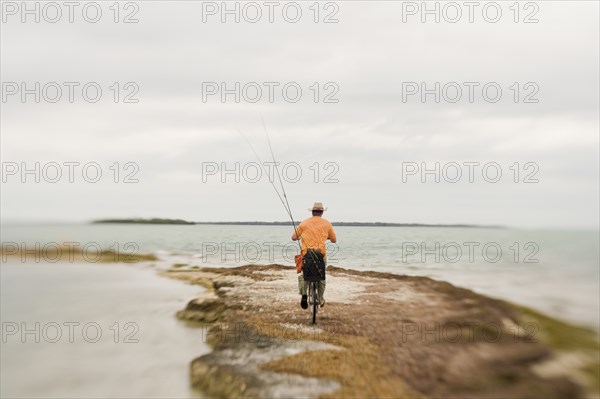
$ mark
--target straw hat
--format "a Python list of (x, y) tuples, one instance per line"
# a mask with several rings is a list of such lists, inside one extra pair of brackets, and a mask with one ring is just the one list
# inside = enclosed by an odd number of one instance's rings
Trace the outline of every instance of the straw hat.
[(320, 202), (315, 202), (312, 208), (313, 209), (307, 209), (310, 211), (324, 211), (328, 209), (326, 208), (324, 208), (322, 203)]

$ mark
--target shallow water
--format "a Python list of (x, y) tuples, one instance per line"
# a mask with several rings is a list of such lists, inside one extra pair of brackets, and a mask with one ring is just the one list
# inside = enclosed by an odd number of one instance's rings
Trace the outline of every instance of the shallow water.
[(175, 318), (175, 312), (185, 307), (187, 301), (202, 292), (201, 288), (158, 276), (155, 270), (139, 265), (75, 263), (26, 263), (6, 262), (0, 266), (2, 335), (1, 368), (1, 396), (15, 398), (44, 398), (155, 397), (188, 398), (201, 397), (198, 393), (190, 389), (189, 364), (196, 357), (208, 352), (208, 347), (203, 341), (202, 329), (194, 328)]

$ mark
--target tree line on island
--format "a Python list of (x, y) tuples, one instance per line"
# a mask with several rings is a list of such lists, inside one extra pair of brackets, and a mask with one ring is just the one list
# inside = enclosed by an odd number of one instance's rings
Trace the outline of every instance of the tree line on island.
[[(127, 218), (125, 219), (104, 219), (92, 221), (95, 224), (152, 224), (175, 225), (236, 225), (259, 226), (292, 226), (292, 221), (277, 221), (273, 222), (257, 221), (212, 222), (193, 222), (180, 219), (158, 218)], [(350, 226), (373, 227), (440, 227), (487, 228), (500, 228), (503, 226), (491, 225), (457, 224), (434, 224), (412, 223), (367, 222), (331, 222), (335, 226)]]

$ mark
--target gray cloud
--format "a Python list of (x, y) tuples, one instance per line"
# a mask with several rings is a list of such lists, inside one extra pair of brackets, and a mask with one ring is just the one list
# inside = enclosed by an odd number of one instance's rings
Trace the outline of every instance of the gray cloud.
[[(2, 104), (2, 162), (99, 162), (106, 173), (113, 162), (136, 162), (140, 167), (138, 184), (91, 183), (20, 183), (13, 178), (2, 186), (2, 220), (87, 220), (99, 217), (160, 216), (199, 220), (285, 220), (285, 215), (269, 183), (202, 182), (202, 162), (253, 162), (253, 154), (235, 129), (241, 128), (267, 160), (268, 153), (260, 118), (265, 117), (280, 161), (301, 163), (305, 178), (288, 186), (297, 214), (317, 199), (329, 204), (333, 220), (504, 224), (529, 227), (548, 226), (598, 227), (598, 4), (594, 2), (539, 2), (538, 24), (513, 23), (509, 13), (498, 23), (420, 23), (416, 17), (402, 24), (401, 2), (339, 2), (338, 24), (315, 24), (307, 17), (297, 24), (277, 23), (201, 23), (201, 2), (140, 2), (139, 24), (115, 24), (107, 18), (98, 23), (21, 24), (11, 19), (2, 25), (2, 82), (96, 81), (109, 97), (112, 82), (137, 82), (139, 104), (115, 104), (105, 98), (97, 104), (60, 102), (56, 104), (9, 101)], [(506, 176), (500, 183), (420, 183), (417, 179), (402, 183), (402, 162), (469, 162), (499, 162)], [(297, 82), (303, 89), (302, 101), (292, 104), (281, 100), (280, 92), (274, 103), (202, 101), (202, 82)], [(402, 82), (440, 82), (496, 82), (504, 89), (501, 101), (489, 104), (478, 96), (474, 103), (420, 102), (417, 96), (402, 102)], [(511, 184), (508, 167), (514, 163), (537, 162), (539, 184)], [(312, 183), (308, 167), (315, 163), (335, 162), (339, 167), (339, 184)], [(309, 88), (314, 82), (338, 84), (338, 104), (313, 103)], [(510, 86), (516, 81), (522, 85), (533, 81), (539, 88), (537, 104), (514, 103)]]

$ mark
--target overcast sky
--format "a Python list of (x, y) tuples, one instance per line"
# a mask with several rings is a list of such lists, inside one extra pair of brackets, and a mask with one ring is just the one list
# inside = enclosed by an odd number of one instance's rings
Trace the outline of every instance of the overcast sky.
[[(67, 7), (58, 23), (49, 23), (57, 10), (41, 10), (40, 23), (3, 3), (3, 21), (1, 29), (1, 79), (3, 83), (1, 118), (1, 154), (3, 166), (1, 205), (2, 221), (84, 221), (101, 218), (168, 217), (197, 221), (286, 220), (286, 213), (266, 177), (253, 184), (255, 155), (237, 130), (242, 130), (264, 161), (271, 160), (260, 117), (264, 117), (278, 162), (287, 165), (286, 177), (292, 181), (299, 167), (303, 174), (299, 181), (284, 183), (295, 218), (305, 217), (314, 200), (324, 202), (331, 221), (367, 221), (496, 224), (520, 227), (599, 227), (599, 84), (598, 1), (542, 1), (526, 8), (522, 2), (516, 24), (512, 2), (498, 2), (503, 15), (497, 23), (486, 22), (480, 3), (469, 23), (468, 8), (462, 6), (462, 18), (451, 24), (457, 10), (447, 7), (438, 24), (430, 14), (424, 24), (407, 2), (340, 2), (319, 6), (318, 24), (310, 2), (301, 4), (302, 16), (297, 24), (285, 21), (282, 2), (274, 10), (274, 23), (268, 23), (268, 7), (258, 1), (263, 18), (254, 24), (244, 20), (256, 14), (250, 7), (237, 24), (230, 15), (224, 24), (219, 13), (209, 16), (210, 4), (190, 1), (172, 2), (141, 2), (121, 9), (116, 24), (110, 2), (99, 2), (103, 15), (97, 24), (84, 21), (81, 7), (74, 9), (74, 22), (69, 24)], [(237, 104), (232, 93), (222, 103), (220, 94), (206, 94), (211, 81), (231, 88), (253, 82), (262, 87), (262, 98), (254, 104), (255, 88), (250, 85)], [(63, 98), (51, 104), (55, 89), (50, 85), (37, 104), (32, 93), (21, 98), (22, 81), (31, 89), (54, 81), (63, 86)], [(422, 103), (420, 93), (402, 98), (423, 81), (429, 89), (452, 82), (438, 104), (431, 93)], [(97, 103), (87, 103), (80, 92), (87, 82), (97, 82), (103, 95)], [(81, 165), (96, 163), (103, 173), (97, 184), (84, 181)], [(430, 173), (423, 184), (420, 169), (424, 161), (431, 168), (440, 163), (440, 183)], [(237, 161), (245, 173), (237, 183), (233, 174), (221, 176), (222, 165), (233, 170)], [(40, 162), (40, 183), (33, 174), (22, 176), (22, 166), (32, 169)], [(71, 184), (65, 162), (79, 162)], [(53, 184), (54, 163), (62, 165), (63, 178)], [(65, 82), (78, 82), (71, 104)], [(136, 103), (122, 102), (137, 86)], [(476, 162), (471, 183), (465, 163)], [(462, 98), (453, 103), (456, 85), (462, 87)], [(462, 168), (463, 177), (453, 184), (457, 164)], [(265, 82), (275, 82), (273, 103)], [(115, 81), (120, 83), (119, 102), (114, 103)], [(294, 104), (295, 86), (302, 88), (302, 96)], [(139, 23), (121, 22), (130, 12)], [(501, 99), (491, 103), (497, 87), (502, 89)], [(288, 6), (286, 17), (293, 20), (296, 9)], [(486, 17), (493, 20), (496, 9), (488, 6)], [(482, 96), (482, 87), (490, 82), (487, 100)], [(289, 88), (287, 102), (281, 88), (290, 82)], [(494, 179), (498, 165), (503, 175), (495, 184)], [(315, 81), (319, 89), (318, 103), (314, 103)], [(128, 173), (139, 183), (124, 183)], [(473, 103), (466, 82), (474, 85)], [(338, 23), (322, 23), (328, 15)], [(524, 18), (537, 19), (538, 23), (523, 23)], [(94, 178), (93, 168), (88, 168), (88, 180)], [(119, 176), (110, 167), (118, 162)], [(323, 102), (330, 93), (334, 103)]]

